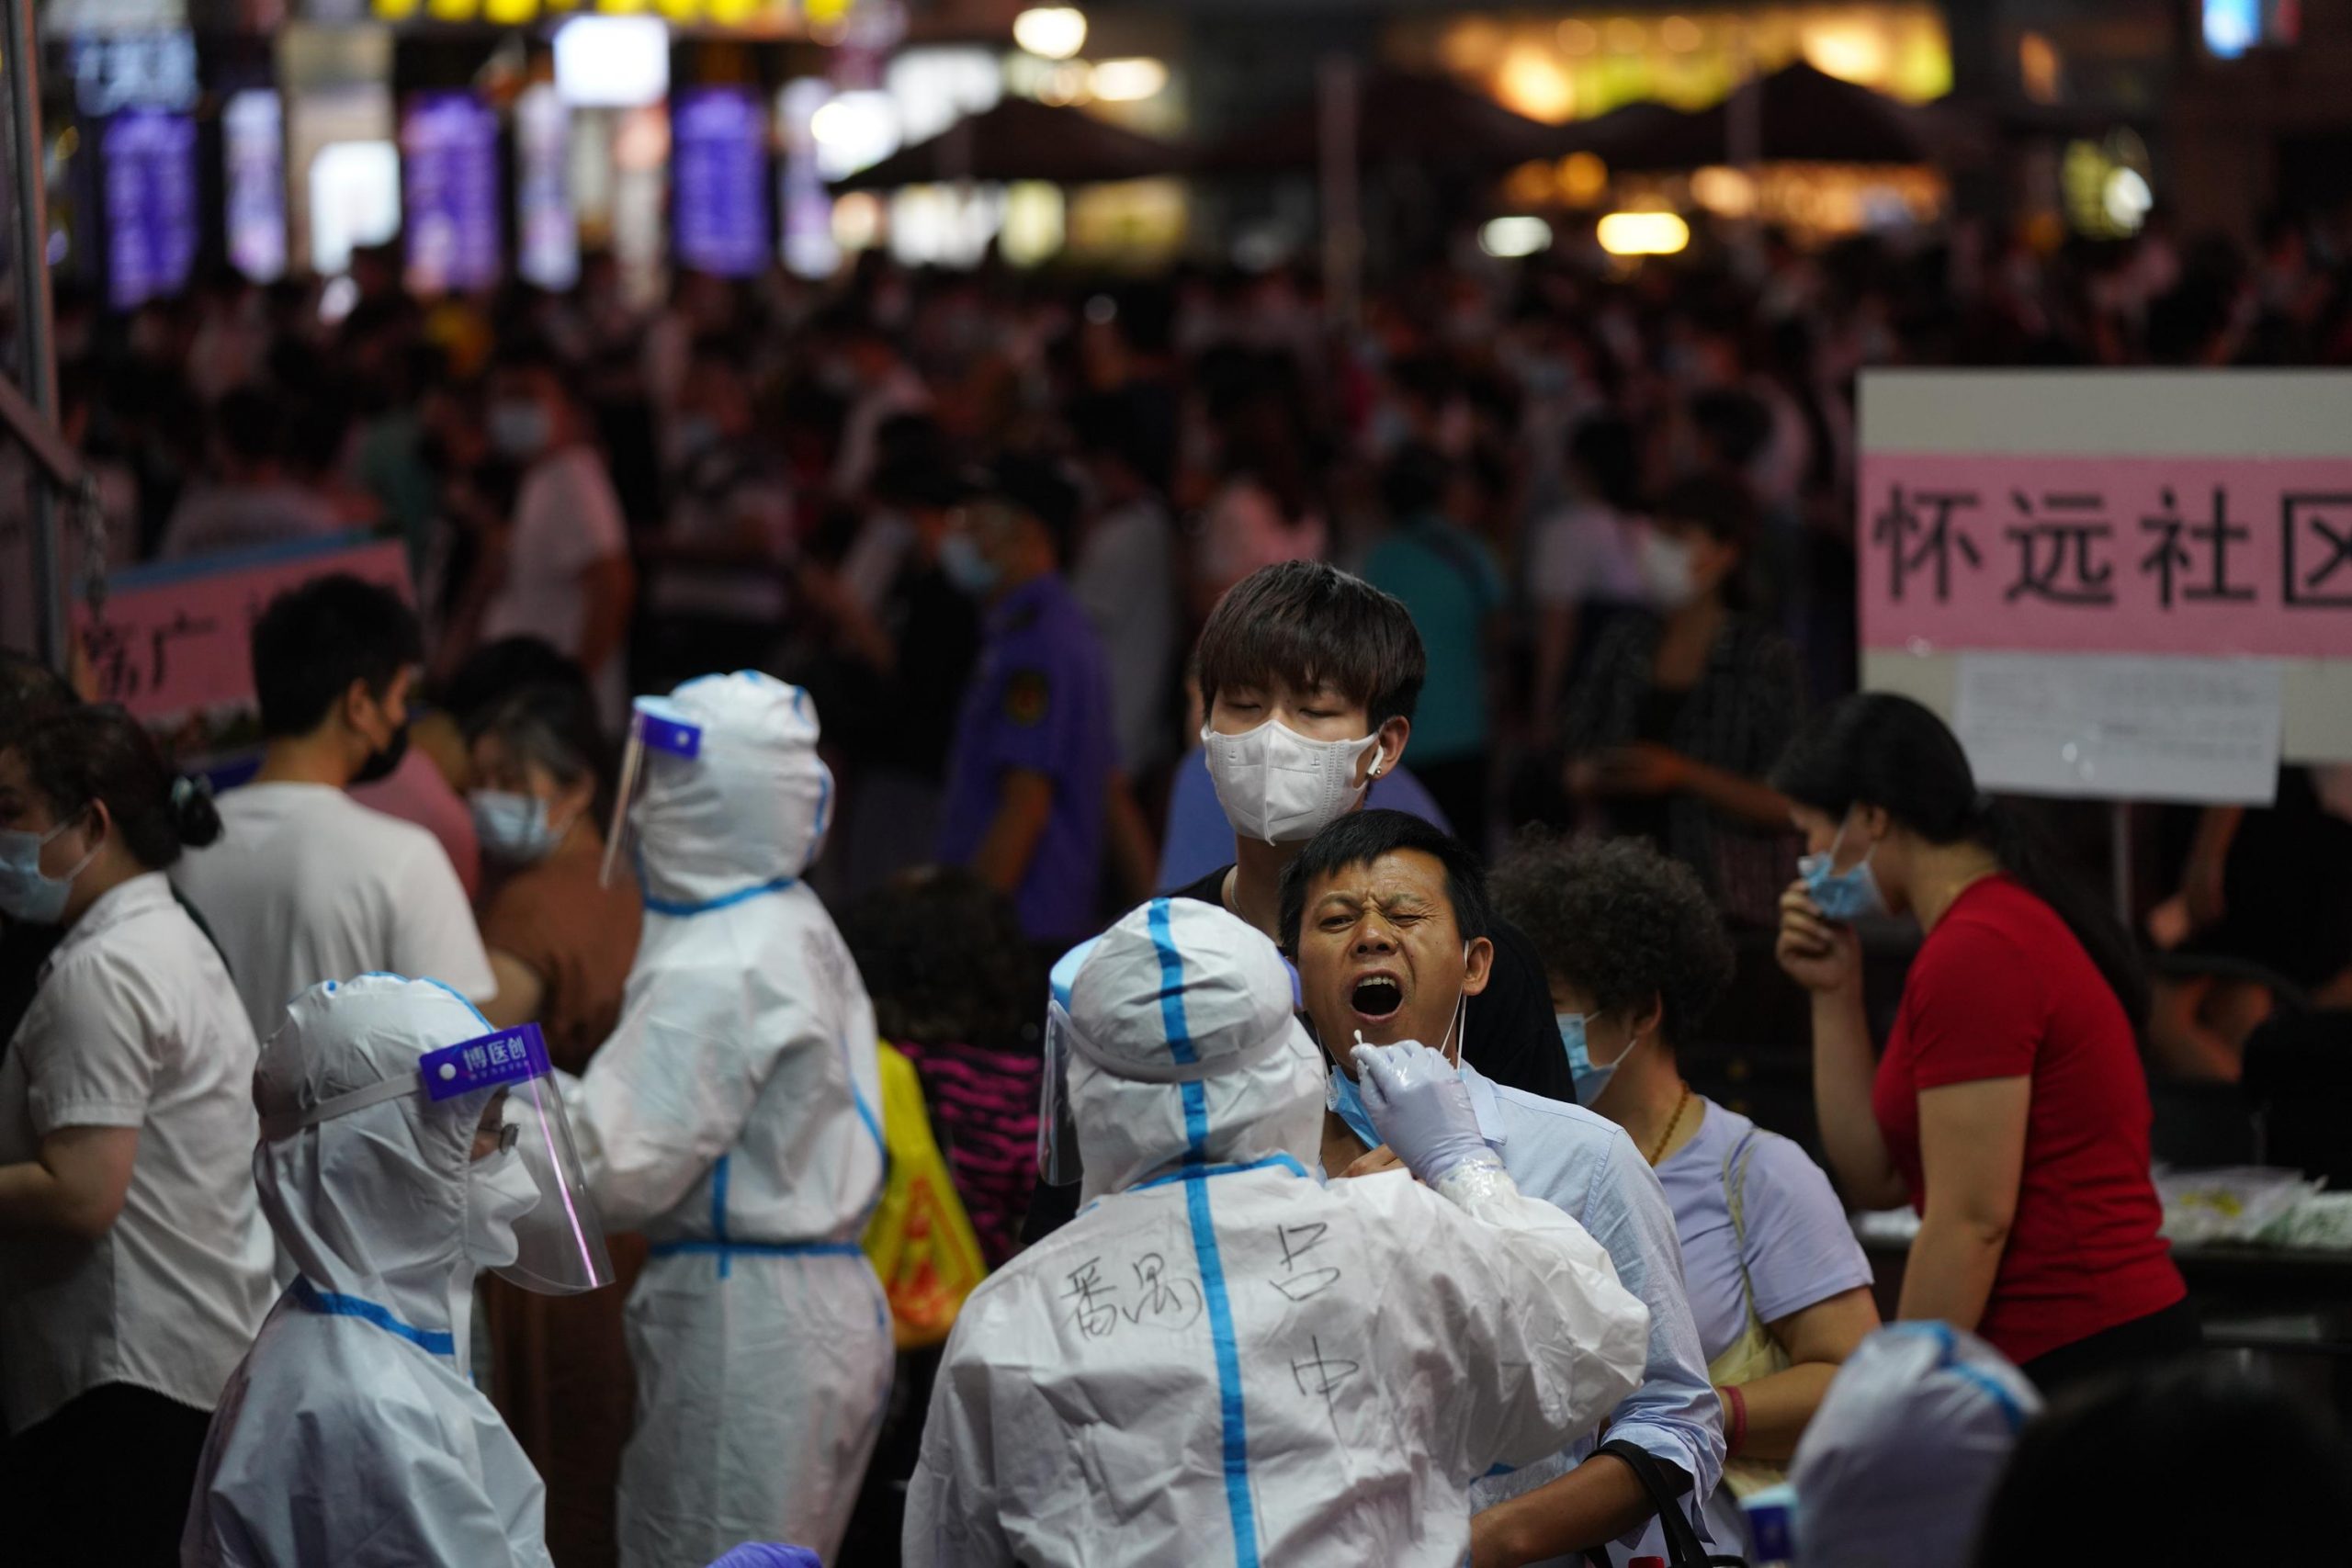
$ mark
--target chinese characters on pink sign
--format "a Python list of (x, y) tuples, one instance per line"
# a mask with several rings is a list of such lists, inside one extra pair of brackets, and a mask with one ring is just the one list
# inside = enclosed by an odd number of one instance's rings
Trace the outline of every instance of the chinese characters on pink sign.
[(405, 551), (398, 542), (364, 542), (192, 573), (168, 568), (147, 582), (130, 572), (95, 615), (85, 603), (75, 605), (73, 635), (89, 663), (100, 700), (117, 702), (149, 723), (223, 710), (248, 710), (255, 701), (249, 642), (252, 626), (273, 597), (312, 578), (341, 571), (409, 593)]
[(1861, 458), (1860, 529), (1861, 637), (1866, 646), (1928, 651), (1968, 649), (2327, 659), (2352, 658), (2352, 460), (2117, 457), (2082, 457), (1878, 453)]

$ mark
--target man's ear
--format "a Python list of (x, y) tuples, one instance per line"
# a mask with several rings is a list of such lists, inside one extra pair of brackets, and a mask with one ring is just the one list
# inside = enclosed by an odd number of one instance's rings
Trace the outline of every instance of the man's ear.
[(1490, 981), (1495, 951), (1494, 945), (1488, 938), (1479, 937), (1469, 943), (1463, 990), (1465, 995), (1482, 994)]
[(1872, 844), (1883, 840), (1892, 830), (1894, 823), (1890, 815), (1883, 807), (1872, 805), (1858, 803), (1855, 808), (1855, 821)]
[(1392, 717), (1384, 723), (1375, 733), (1380, 745), (1371, 762), (1366, 782), (1393, 773), (1399, 764), (1410, 734), (1410, 720), (1400, 716)]

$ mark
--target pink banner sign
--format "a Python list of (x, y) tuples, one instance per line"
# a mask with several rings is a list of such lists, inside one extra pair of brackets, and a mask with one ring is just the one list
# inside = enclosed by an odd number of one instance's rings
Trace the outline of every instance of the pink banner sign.
[[(186, 718), (218, 721), (249, 714), (256, 698), (249, 649), (252, 626), (272, 598), (304, 582), (332, 573), (347, 573), (410, 595), (405, 551), (400, 543), (357, 537), (213, 559), (179, 562), (123, 573), (97, 615), (77, 602), (74, 626), (77, 647), (89, 662), (100, 700), (118, 702), (149, 724)], [(190, 739), (220, 741), (228, 736), (209, 734)]]
[(2352, 658), (2352, 459), (1871, 454), (1861, 458), (1858, 542), (1862, 643), (1924, 652), (1962, 649), (2319, 659)]

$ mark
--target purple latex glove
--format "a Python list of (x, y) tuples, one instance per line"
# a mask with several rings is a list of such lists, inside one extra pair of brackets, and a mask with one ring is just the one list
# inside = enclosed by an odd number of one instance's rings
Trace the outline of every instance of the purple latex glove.
[(729, 1551), (711, 1564), (709, 1568), (823, 1568), (818, 1553), (805, 1548), (778, 1543), (747, 1542)]
[(1408, 1042), (1386, 1045), (1360, 1044), (1352, 1050), (1358, 1071), (1358, 1089), (1377, 1131), (1417, 1179), (1432, 1187), (1455, 1168), (1474, 1161), (1499, 1164), (1480, 1133), (1468, 1091), (1456, 1068), (1437, 1051)]

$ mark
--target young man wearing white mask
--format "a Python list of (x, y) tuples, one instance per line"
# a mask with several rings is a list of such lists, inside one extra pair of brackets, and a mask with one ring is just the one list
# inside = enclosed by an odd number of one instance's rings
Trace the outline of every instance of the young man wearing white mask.
[[(1173, 895), (1219, 905), (1278, 941), (1281, 875), (1306, 842), (1326, 825), (1362, 807), (1372, 782), (1395, 771), (1405, 751), (1427, 665), (1422, 645), (1405, 604), (1358, 578), (1319, 562), (1295, 561), (1264, 568), (1237, 584), (1220, 602), (1201, 634), (1197, 658), (1205, 720), (1202, 739), (1218, 799), (1236, 833), (1236, 860)], [(1498, 922), (1492, 933), (1495, 953), (1489, 983), (1465, 1004), (1469, 1060), (1495, 1081), (1550, 1099), (1574, 1102), (1573, 1082), (1552, 1014), (1541, 959), (1518, 930)]]

